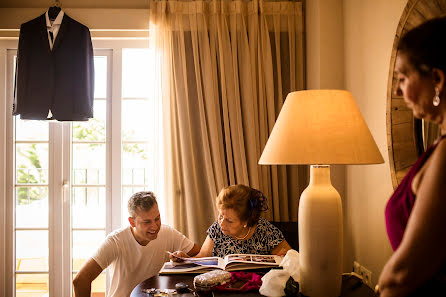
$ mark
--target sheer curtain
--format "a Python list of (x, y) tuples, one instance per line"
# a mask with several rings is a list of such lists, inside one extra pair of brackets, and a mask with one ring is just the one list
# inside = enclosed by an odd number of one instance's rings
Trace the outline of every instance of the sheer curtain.
[(285, 98), (290, 91), (302, 89), (304, 85), (303, 24), (302, 2), (260, 1), (231, 1), (225, 0), (190, 1), (150, 0), (150, 46), (157, 51), (161, 94), (163, 113), (165, 180), (166, 185), (165, 194), (168, 222), (195, 241), (202, 242), (206, 236), (206, 230), (216, 217), (215, 197), (223, 186), (241, 183), (260, 189), (269, 199), (270, 209), (266, 215), (267, 219), (278, 221), (297, 220), (297, 197), (306, 185), (306, 168), (278, 166), (261, 166), (257, 163)]

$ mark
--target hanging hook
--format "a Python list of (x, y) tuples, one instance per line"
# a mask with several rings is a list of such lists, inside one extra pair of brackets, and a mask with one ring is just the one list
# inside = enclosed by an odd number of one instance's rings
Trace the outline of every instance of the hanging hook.
[(48, 16), (51, 21), (54, 21), (58, 15), (61, 10), (60, 3), (60, 1), (58, 0), (56, 0), (53, 7), (52, 5), (48, 10)]

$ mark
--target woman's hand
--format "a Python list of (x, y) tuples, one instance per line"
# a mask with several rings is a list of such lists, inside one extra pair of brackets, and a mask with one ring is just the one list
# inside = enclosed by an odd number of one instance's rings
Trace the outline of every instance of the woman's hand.
[(277, 253), (278, 256), (285, 256), (288, 250), (289, 249), (283, 248), (281, 248)]
[(175, 262), (182, 262), (185, 260), (182, 258), (189, 258), (189, 255), (186, 253), (182, 251), (176, 251), (172, 253), (169, 252), (169, 258)]
[(282, 242), (271, 250), (271, 254), (275, 255), (284, 256), (285, 256), (289, 249), (290, 251), (291, 247), (287, 242), (288, 241), (284, 240)]

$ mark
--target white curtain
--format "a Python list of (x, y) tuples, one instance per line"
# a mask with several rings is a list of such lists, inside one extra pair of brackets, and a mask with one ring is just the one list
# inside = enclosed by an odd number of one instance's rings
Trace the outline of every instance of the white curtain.
[(297, 219), (297, 197), (306, 185), (306, 168), (278, 166), (261, 166), (257, 164), (262, 151), (287, 94), (292, 91), (304, 88), (303, 26), (302, 3), (294, 1), (231, 1), (225, 0), (191, 1), (150, 0), (150, 44), (159, 57), (160, 82), (163, 111), (165, 190), (166, 207), (169, 214), (167, 221), (195, 241), (202, 242), (206, 235), (205, 231), (216, 218), (215, 197), (223, 186), (240, 183), (260, 189), (269, 199), (270, 208), (266, 216), (269, 220), (282, 221), (292, 221)]

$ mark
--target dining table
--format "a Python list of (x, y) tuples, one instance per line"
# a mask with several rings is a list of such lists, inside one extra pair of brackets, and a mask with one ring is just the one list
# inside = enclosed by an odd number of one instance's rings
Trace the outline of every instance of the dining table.
[[(262, 296), (258, 290), (242, 292), (230, 291), (208, 291), (210, 292), (196, 291), (194, 288), (193, 282), (194, 278), (197, 274), (168, 274), (164, 275), (156, 275), (145, 280), (136, 286), (129, 297), (191, 297), (195, 296), (204, 297), (232, 297), (236, 296), (249, 297), (257, 297)], [(371, 288), (362, 282), (362, 280), (353, 274), (344, 274), (342, 277), (342, 285), (340, 297), (378, 297)], [(175, 285), (179, 283), (182, 283), (188, 286), (189, 292), (180, 294), (176, 293), (174, 295)], [(298, 297), (305, 297), (303, 294), (299, 293)], [(266, 272), (262, 271), (258, 274), (263, 274)]]

